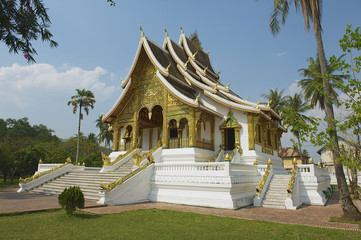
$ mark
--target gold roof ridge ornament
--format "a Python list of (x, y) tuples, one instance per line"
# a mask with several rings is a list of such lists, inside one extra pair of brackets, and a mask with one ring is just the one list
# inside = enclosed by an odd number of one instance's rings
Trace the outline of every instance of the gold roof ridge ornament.
[(217, 90), (218, 84), (220, 83), (217, 82), (214, 87), (214, 88), (212, 89)]
[(165, 71), (168, 72), (169, 72), (169, 69), (171, 65), (171, 61), (167, 67), (166, 67)]
[[(203, 71), (204, 75), (205, 74), (208, 68), (208, 65)], [(198, 51), (197, 50), (197, 52), (198, 52)]]
[(259, 107), (259, 105), (261, 101), (260, 99), (257, 103), (255, 108), (258, 109)]
[(182, 26), (180, 24), (181, 33), (184, 34), (184, 32)]
[(208, 56), (210, 53), (209, 49), (207, 52)]
[(249, 97), (248, 97), (244, 100), (248, 101)]
[(187, 68), (187, 64), (189, 63), (189, 59), (184, 63), (184, 67)]
[(229, 82), (226, 87), (227, 91), (228, 90), (231, 83), (232, 82)]
[(267, 103), (267, 107), (270, 107), (271, 102), (272, 104), (272, 99)]
[(199, 102), (199, 98), (201, 94), (199, 93), (196, 98), (195, 101), (197, 104)]
[(168, 33), (165, 27), (164, 26), (164, 30), (166, 34), (166, 37), (169, 37)]
[(143, 28), (142, 30), (141, 24), (139, 27), (141, 32), (141, 36), (144, 37), (145, 36), (144, 33)]
[(192, 56), (194, 59), (196, 55), (197, 55), (198, 51), (196, 51)]
[(121, 82), (122, 86), (124, 83), (124, 79), (121, 77), (120, 76)]

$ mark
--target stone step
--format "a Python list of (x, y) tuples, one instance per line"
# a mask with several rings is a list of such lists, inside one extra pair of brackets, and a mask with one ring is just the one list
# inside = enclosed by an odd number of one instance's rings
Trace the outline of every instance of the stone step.
[[(39, 189), (30, 191), (31, 192), (38, 193), (36, 194), (53, 195), (58, 195), (63, 191), (49, 190), (37, 190)], [(100, 197), (98, 193), (97, 194), (93, 194), (85, 192), (83, 192), (84, 196), (85, 199), (90, 200), (94, 200), (96, 201), (100, 199)]]
[(260, 206), (267, 208), (274, 208), (281, 209), (285, 209), (285, 206), (284, 205), (274, 204), (263, 204)]

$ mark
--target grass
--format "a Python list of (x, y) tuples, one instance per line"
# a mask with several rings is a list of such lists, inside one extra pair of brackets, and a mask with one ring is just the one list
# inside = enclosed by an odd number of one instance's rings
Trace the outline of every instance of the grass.
[(351, 220), (335, 216), (333, 216), (332, 218), (331, 216), (330, 222), (336, 222), (345, 223), (358, 224), (360, 229), (361, 229), (361, 221)]
[(98, 215), (81, 212), (76, 212), (73, 216), (69, 216), (62, 210), (55, 210), (43, 212), (11, 215), (0, 215), (0, 226), (1, 238), (6, 239), (131, 239), (232, 239), (360, 239), (361, 233), (357, 232), (327, 229), (295, 225), (291, 225), (260, 221), (254, 221), (207, 215), (174, 211), (149, 209), (150, 210), (140, 210), (111, 214)]
[(11, 179), (9, 177), (5, 183), (3, 178), (4, 177), (0, 175), (0, 188), (15, 188), (19, 187), (19, 179), (18, 177), (14, 177), (13, 182), (13, 184), (10, 183)]

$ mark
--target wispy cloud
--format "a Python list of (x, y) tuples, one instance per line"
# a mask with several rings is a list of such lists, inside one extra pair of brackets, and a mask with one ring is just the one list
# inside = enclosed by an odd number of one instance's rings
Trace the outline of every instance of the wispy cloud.
[(280, 52), (276, 54), (278, 57), (281, 57), (287, 54), (287, 52)]

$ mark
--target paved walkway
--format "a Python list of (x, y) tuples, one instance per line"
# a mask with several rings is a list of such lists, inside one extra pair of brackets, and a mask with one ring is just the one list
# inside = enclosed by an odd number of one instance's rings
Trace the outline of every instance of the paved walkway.
[[(271, 221), (279, 223), (303, 225), (348, 230), (360, 231), (359, 225), (346, 223), (328, 222), (332, 216), (342, 216), (342, 210), (338, 202), (339, 196), (337, 190), (328, 202), (326, 206), (302, 206), (298, 211), (266, 208), (259, 208), (251, 206), (235, 210), (220, 209), (180, 205), (163, 203), (146, 203), (125, 205), (113, 206), (99, 206), (94, 202), (86, 201), (86, 207), (84, 211), (97, 214), (115, 213), (140, 209), (164, 209), (220, 216), (237, 218), (241, 219)], [(48, 196), (30, 193), (17, 193), (15, 189), (0, 189), (0, 213), (38, 211), (48, 209), (59, 208), (56, 196)], [(361, 208), (361, 201), (354, 201), (360, 210)]]

